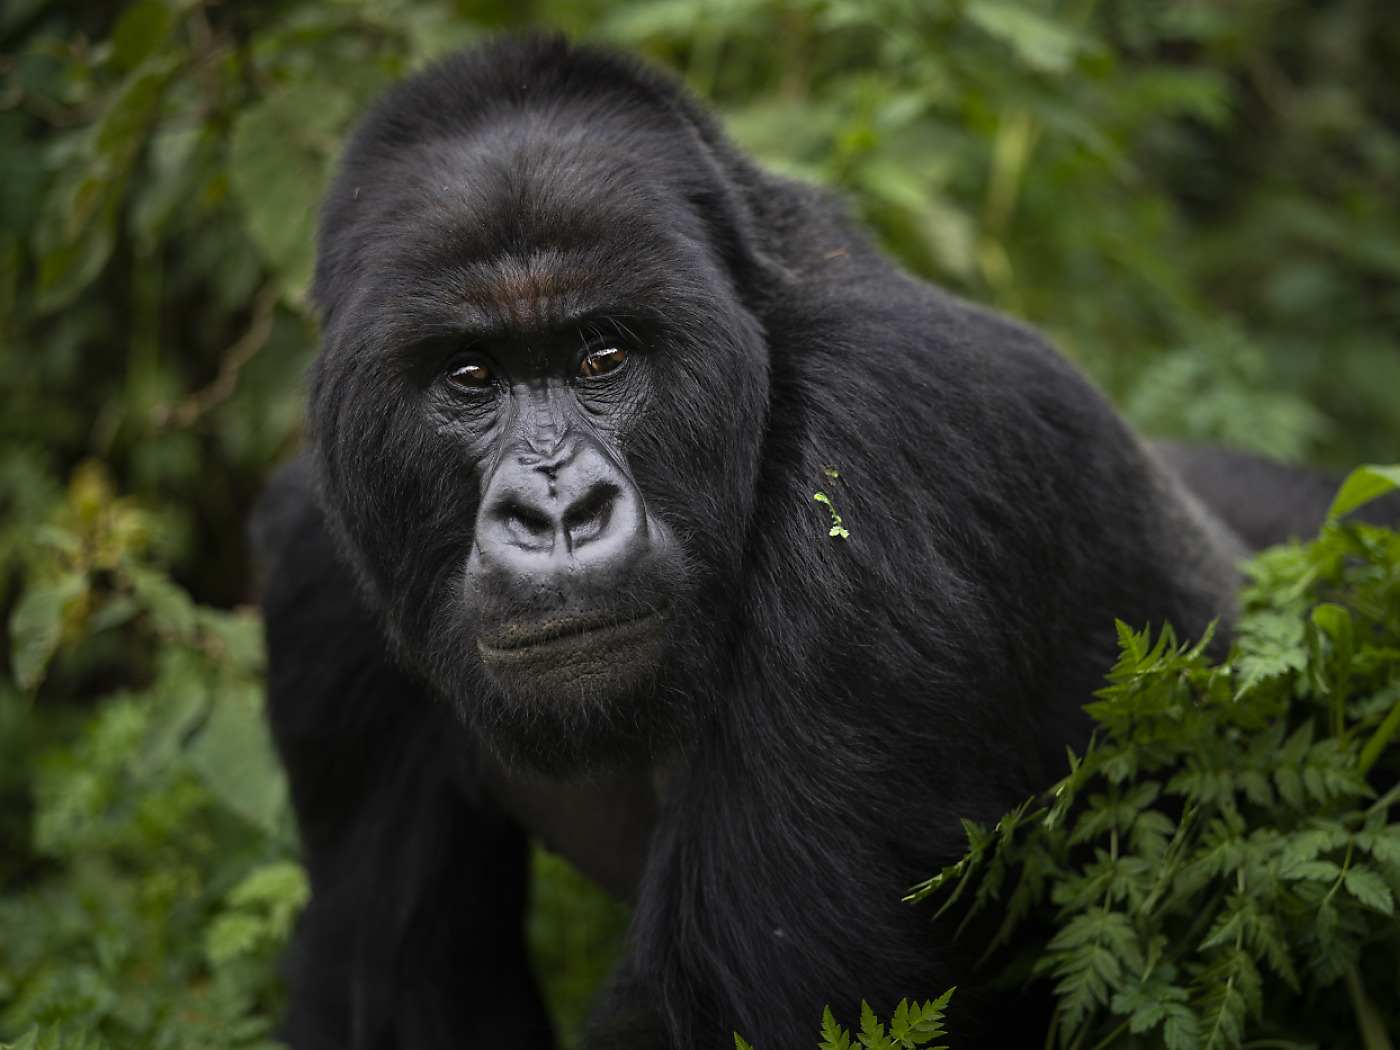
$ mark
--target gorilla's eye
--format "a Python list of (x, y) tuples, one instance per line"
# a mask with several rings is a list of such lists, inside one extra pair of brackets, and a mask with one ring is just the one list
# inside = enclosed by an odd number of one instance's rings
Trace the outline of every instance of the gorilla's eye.
[(492, 385), (494, 377), (491, 371), (484, 363), (477, 361), (472, 361), (460, 365), (452, 369), (448, 376), (449, 381), (460, 388), (467, 389), (483, 389)]
[(580, 377), (590, 378), (603, 375), (620, 367), (627, 359), (627, 352), (619, 346), (608, 344), (588, 352), (579, 367), (578, 373)]

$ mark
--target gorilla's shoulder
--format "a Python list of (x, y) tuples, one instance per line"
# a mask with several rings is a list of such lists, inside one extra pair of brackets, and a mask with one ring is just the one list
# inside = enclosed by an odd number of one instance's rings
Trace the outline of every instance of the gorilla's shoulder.
[(249, 533), (260, 575), (264, 580), (272, 573), (280, 571), (290, 556), (299, 550), (304, 554), (308, 545), (325, 544), (325, 534), (321, 512), (316, 503), (310, 465), (305, 456), (299, 456), (278, 471), (258, 502), (249, 525)]

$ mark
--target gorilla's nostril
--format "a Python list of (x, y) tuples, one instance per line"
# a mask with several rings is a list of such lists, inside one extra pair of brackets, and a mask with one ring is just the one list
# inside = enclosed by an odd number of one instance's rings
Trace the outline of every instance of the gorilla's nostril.
[(565, 511), (562, 521), (565, 533), (573, 546), (588, 541), (606, 530), (612, 515), (613, 508), (621, 492), (614, 484), (600, 483), (592, 488)]
[(496, 516), (507, 525), (521, 530), (533, 536), (540, 536), (552, 534), (555, 527), (554, 519), (543, 511), (515, 501), (504, 503), (496, 510)]

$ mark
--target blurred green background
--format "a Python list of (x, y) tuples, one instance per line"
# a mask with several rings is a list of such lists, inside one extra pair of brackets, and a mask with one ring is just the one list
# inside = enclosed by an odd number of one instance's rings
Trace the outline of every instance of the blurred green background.
[[(261, 720), (262, 647), (244, 521), (269, 471), (298, 447), (302, 374), (316, 347), (316, 322), (304, 304), (318, 196), (348, 125), (381, 88), (444, 52), (502, 30), (544, 26), (633, 49), (675, 70), (725, 114), (733, 138), (775, 169), (836, 188), (910, 270), (1039, 324), (1148, 432), (1336, 467), (1400, 458), (1400, 11), (1392, 0), (459, 0), (139, 0), (4, 0), (0, 19), (0, 630), (0, 1041), (63, 1022), (65, 1045), (212, 1048), (265, 1046), (283, 995), (273, 963), (305, 893), (286, 796)], [(559, 862), (540, 853), (532, 939), (567, 1034), (615, 948), (626, 917)]]

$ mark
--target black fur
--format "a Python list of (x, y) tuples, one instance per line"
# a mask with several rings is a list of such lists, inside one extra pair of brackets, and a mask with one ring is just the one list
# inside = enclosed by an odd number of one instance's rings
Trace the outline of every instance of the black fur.
[[(1242, 452), (1219, 448), (1160, 443), (1153, 446), (1159, 458), (1184, 479), (1195, 495), (1209, 506), (1213, 512), (1253, 550), (1314, 535), (1324, 520), (1342, 479), (1327, 473), (1273, 462)], [(1400, 521), (1400, 493), (1390, 493), (1348, 514), (1348, 519), (1386, 525)]]
[[(823, 193), (757, 171), (670, 79), (608, 53), (530, 38), (456, 57), (391, 91), (354, 134), (324, 208), (314, 296), (325, 317), (324, 345), (312, 376), (309, 460), (278, 480), (256, 527), (265, 567), (274, 732), (288, 767), (312, 876), (313, 903), (299, 926), (287, 1037), (296, 1048), (520, 1046), (516, 1024), (551, 1042), (520, 940), (525, 849), (519, 819), (636, 905), (630, 944), (597, 1015), (597, 1046), (728, 1048), (736, 1029), (762, 1050), (810, 1046), (824, 1002), (849, 1021), (865, 997), (879, 1010), (963, 984), (951, 1016), (959, 1047), (1013, 1045), (1018, 1011), (989, 1012), (969, 985), (965, 953), (900, 896), (962, 851), (961, 817), (989, 822), (1060, 773), (1065, 743), (1083, 743), (1083, 705), (1115, 657), (1114, 622), (1172, 624), (1188, 637), (1230, 612), (1238, 538), (1193, 499), (1072, 367), (1027, 328), (901, 274)], [(625, 350), (626, 365), (597, 380), (580, 378), (580, 346)], [(463, 360), (492, 378), (479, 389), (452, 386)], [(827, 493), (850, 535), (835, 539), (816, 491)]]

